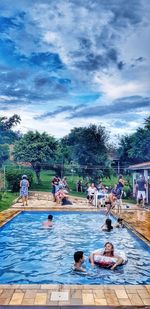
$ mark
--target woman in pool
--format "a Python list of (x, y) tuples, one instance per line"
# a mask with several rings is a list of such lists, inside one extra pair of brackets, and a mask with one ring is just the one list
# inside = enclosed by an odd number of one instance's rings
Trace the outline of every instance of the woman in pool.
[(124, 263), (124, 261), (122, 257), (115, 254), (114, 247), (112, 243), (108, 242), (107, 242), (104, 247), (104, 249), (99, 249), (92, 252), (89, 258), (90, 261), (92, 266), (96, 265), (95, 264), (100, 266), (103, 267), (109, 268), (112, 270), (113, 270), (118, 266)]
[(113, 228), (111, 219), (107, 218), (105, 222), (102, 226), (103, 227), (101, 227), (103, 231), (105, 231), (110, 232)]

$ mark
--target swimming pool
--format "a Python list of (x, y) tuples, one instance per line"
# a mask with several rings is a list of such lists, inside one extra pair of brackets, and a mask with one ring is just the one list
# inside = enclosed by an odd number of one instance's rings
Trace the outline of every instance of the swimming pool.
[[(42, 222), (47, 219), (49, 213), (45, 212), (22, 212), (0, 229), (0, 284), (32, 284), (36, 283), (41, 284), (130, 284), (150, 284), (150, 261), (149, 246), (146, 244), (128, 229), (115, 229), (109, 233), (100, 230), (100, 226), (104, 223), (106, 217), (103, 213), (67, 212), (51, 212), (54, 217), (54, 225), (52, 229), (42, 229)], [(111, 241), (117, 249), (125, 251), (128, 258), (127, 264), (123, 266), (119, 266), (115, 271), (100, 268), (96, 266), (92, 268), (88, 260), (89, 253), (95, 249), (102, 248), (107, 241)], [(86, 258), (85, 264), (88, 274), (86, 275), (74, 273), (71, 269), (73, 262), (73, 253), (78, 250), (83, 250)], [(114, 217), (111, 221), (115, 222)]]

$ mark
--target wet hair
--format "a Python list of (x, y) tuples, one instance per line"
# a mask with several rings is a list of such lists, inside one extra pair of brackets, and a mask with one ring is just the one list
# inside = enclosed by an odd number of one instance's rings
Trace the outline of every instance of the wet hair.
[(77, 264), (80, 260), (81, 258), (82, 260), (83, 256), (83, 251), (78, 251), (74, 253), (74, 260)]
[[(114, 247), (112, 243), (108, 242), (107, 243), (106, 242), (104, 246), (106, 249), (106, 247), (108, 244), (111, 245), (112, 248), (111, 253), (113, 257), (114, 255)], [(105, 250), (104, 251), (104, 256), (105, 254)]]
[(117, 221), (118, 223), (122, 223), (123, 219), (122, 218), (118, 218)]
[(111, 219), (107, 218), (109, 219), (106, 219), (105, 223), (107, 227), (107, 230), (110, 231), (111, 231), (112, 228), (113, 230), (113, 226), (111, 225), (112, 223)]
[(27, 179), (27, 175), (23, 175), (22, 178), (23, 179)]
[(48, 215), (48, 220), (51, 220), (52, 222), (53, 216), (52, 215)]

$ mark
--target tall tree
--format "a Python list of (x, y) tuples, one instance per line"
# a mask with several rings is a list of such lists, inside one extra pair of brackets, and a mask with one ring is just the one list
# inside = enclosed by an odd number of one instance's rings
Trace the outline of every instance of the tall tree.
[(41, 134), (37, 132), (30, 131), (22, 137), (18, 142), (16, 142), (14, 149), (14, 156), (15, 160), (20, 161), (30, 162), (36, 174), (37, 182), (38, 184), (40, 180), (40, 174), (42, 166), (42, 164), (51, 162), (51, 158), (52, 160), (55, 156), (55, 154), (57, 147), (57, 143), (54, 137), (51, 136), (46, 133), (45, 132)]
[(68, 136), (63, 139), (63, 143), (71, 149), (70, 153), (72, 157), (72, 160), (81, 166), (81, 172), (83, 176), (89, 176), (93, 179), (96, 179), (104, 175), (108, 175), (109, 173), (110, 163), (108, 159), (107, 151), (107, 147), (108, 135), (104, 127), (95, 125), (91, 125), (87, 127), (81, 127), (72, 129)]
[(121, 138), (120, 143), (120, 149), (119, 147), (118, 152), (120, 155), (121, 165), (125, 163), (127, 168), (129, 164), (140, 163), (146, 161), (150, 161), (150, 117), (149, 117), (145, 120), (143, 128), (138, 128), (135, 133), (128, 136), (127, 135)]

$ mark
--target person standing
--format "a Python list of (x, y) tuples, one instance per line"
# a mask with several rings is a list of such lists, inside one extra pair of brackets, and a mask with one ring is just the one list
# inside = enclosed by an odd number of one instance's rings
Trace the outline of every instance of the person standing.
[(59, 186), (60, 178), (56, 175), (52, 180), (51, 185), (52, 183), (52, 189), (53, 201), (56, 202), (56, 199), (55, 194), (57, 190), (58, 184)]
[(28, 194), (29, 182), (26, 175), (24, 175), (23, 174), (22, 179), (20, 182), (20, 195), (22, 199), (23, 206), (25, 206), (25, 203), (27, 207), (28, 205)]
[(140, 175), (139, 179), (137, 181), (137, 205), (139, 205), (139, 199), (140, 201), (142, 197), (142, 207), (146, 206), (145, 205), (146, 191), (146, 184), (145, 179), (143, 175)]

